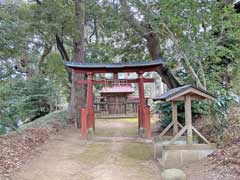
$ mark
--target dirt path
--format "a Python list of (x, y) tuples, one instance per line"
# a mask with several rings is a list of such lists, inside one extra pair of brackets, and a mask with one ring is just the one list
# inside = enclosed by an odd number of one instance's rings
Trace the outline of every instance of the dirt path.
[(43, 146), (41, 153), (37, 153), (10, 178), (13, 180), (147, 180), (160, 180), (160, 172), (153, 158), (153, 156), (151, 144), (144, 143), (142, 139), (136, 136), (136, 121), (131, 119), (129, 120), (104, 120), (96, 122), (97, 132), (97, 136), (95, 140), (85, 142), (80, 140), (80, 134), (79, 130), (73, 129), (67, 129), (58, 135), (53, 137), (47, 144)]

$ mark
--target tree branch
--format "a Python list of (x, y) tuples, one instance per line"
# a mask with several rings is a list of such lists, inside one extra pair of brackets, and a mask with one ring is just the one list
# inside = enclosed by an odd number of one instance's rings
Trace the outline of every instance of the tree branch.
[[(63, 42), (58, 35), (59, 34), (56, 34), (56, 38), (57, 48), (61, 55), (63, 60), (66, 61), (70, 61), (70, 59), (68, 55), (64, 46)], [(68, 79), (71, 84), (72, 81), (72, 71), (68, 68), (66, 68), (66, 70), (68, 74)]]
[(57, 50), (58, 49), (61, 55), (63, 60), (66, 61), (70, 61), (70, 59), (64, 46), (63, 42), (60, 38), (58, 34), (57, 33), (55, 37), (56, 37)]
[[(162, 56), (162, 52), (160, 46), (160, 42), (159, 33), (154, 31), (150, 24), (144, 23), (146, 22), (141, 22), (141, 23), (136, 20), (129, 7), (126, 0), (120, 0), (121, 10), (122, 14), (124, 18), (134, 30), (147, 40), (147, 44), (146, 44), (150, 55), (153, 60), (160, 58)], [(162, 80), (170, 89), (173, 88), (177, 87), (180, 85), (169, 69), (166, 65), (162, 66), (156, 70), (159, 75), (161, 76)]]
[(130, 9), (128, 5), (126, 0), (120, 0), (121, 9), (121, 13), (126, 21), (132, 26), (134, 30), (140, 34), (141, 36), (147, 32), (147, 31), (143, 25), (142, 23), (142, 25), (135, 19), (133, 14), (132, 14)]
[(46, 57), (51, 51), (52, 49), (52, 45), (48, 46), (45, 46), (44, 49), (43, 53), (40, 57), (40, 59), (38, 63), (38, 70), (37, 74), (41, 74), (42, 73), (41, 68)]
[(36, 1), (37, 4), (40, 5), (43, 3), (39, 0), (33, 0)]
[(198, 62), (200, 71), (201, 73), (202, 79), (204, 90), (208, 89), (207, 88), (206, 76), (203, 68), (202, 63), (199, 59), (197, 62)]
[[(55, 35), (56, 39), (57, 49), (58, 49), (60, 53), (63, 60), (66, 61), (70, 61), (70, 59), (64, 46), (63, 42), (59, 36), (58, 34)], [(68, 74), (68, 78), (69, 82), (72, 82), (72, 77), (71, 79), (72, 74), (71, 70), (67, 68), (66, 69)], [(38, 0), (35, 0), (38, 5), (42, 5), (42, 1)], [(47, 41), (46, 35), (39, 30), (40, 33), (42, 33), (43, 37), (44, 35)]]
[(92, 41), (92, 37), (95, 33), (97, 38), (97, 27), (96, 18), (94, 18), (93, 25), (93, 31), (90, 35), (89, 37), (89, 41), (90, 43)]

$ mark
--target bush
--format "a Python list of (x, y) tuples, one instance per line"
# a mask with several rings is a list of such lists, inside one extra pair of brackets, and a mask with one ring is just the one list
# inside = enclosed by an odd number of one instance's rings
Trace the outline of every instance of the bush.
[[(172, 118), (172, 109), (171, 102), (160, 102), (156, 104), (155, 108), (157, 112), (161, 118), (161, 128), (164, 128), (168, 126), (169, 123), (170, 125)], [(207, 102), (205, 101), (193, 101), (192, 104), (192, 116), (196, 118), (197, 117), (204, 115), (205, 115), (208, 113)], [(180, 123), (184, 125), (185, 121), (184, 108), (184, 102), (177, 102), (178, 110), (178, 120)]]
[(6, 130), (12, 130), (18, 127), (19, 123), (26, 121), (31, 121), (46, 114), (47, 114), (55, 109), (60, 97), (56, 92), (59, 91), (53, 85), (53, 83), (47, 79), (40, 76), (32, 77), (26, 80), (22, 78), (17, 78), (12, 80), (8, 82), (2, 82), (0, 88), (0, 109), (1, 116), (0, 123), (2, 127)]

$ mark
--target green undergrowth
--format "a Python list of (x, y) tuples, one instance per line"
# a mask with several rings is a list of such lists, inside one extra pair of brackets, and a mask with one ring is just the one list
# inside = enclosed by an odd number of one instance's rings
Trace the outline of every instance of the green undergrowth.
[(48, 114), (44, 116), (33, 121), (26, 124), (21, 125), (19, 128), (19, 130), (23, 130), (28, 128), (32, 128), (43, 127), (50, 123), (57, 122), (64, 123), (65, 125), (66, 121), (66, 111), (64, 110), (60, 111), (56, 111)]

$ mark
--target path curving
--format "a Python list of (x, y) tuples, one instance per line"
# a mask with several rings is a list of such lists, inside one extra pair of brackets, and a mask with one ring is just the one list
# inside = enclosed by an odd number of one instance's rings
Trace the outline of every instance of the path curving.
[(144, 140), (136, 136), (136, 122), (133, 120), (117, 120), (98, 120), (96, 123), (96, 133), (97, 135), (94, 140), (88, 141), (82, 141), (80, 135), (79, 129), (71, 129), (71, 128), (64, 130), (59, 134), (51, 138), (51, 139), (47, 144), (42, 147), (42, 151), (36, 154), (31, 158), (17, 171), (11, 177), (12, 180), (147, 180), (160, 180), (160, 172), (156, 162), (153, 159), (152, 145), (144, 142)]

